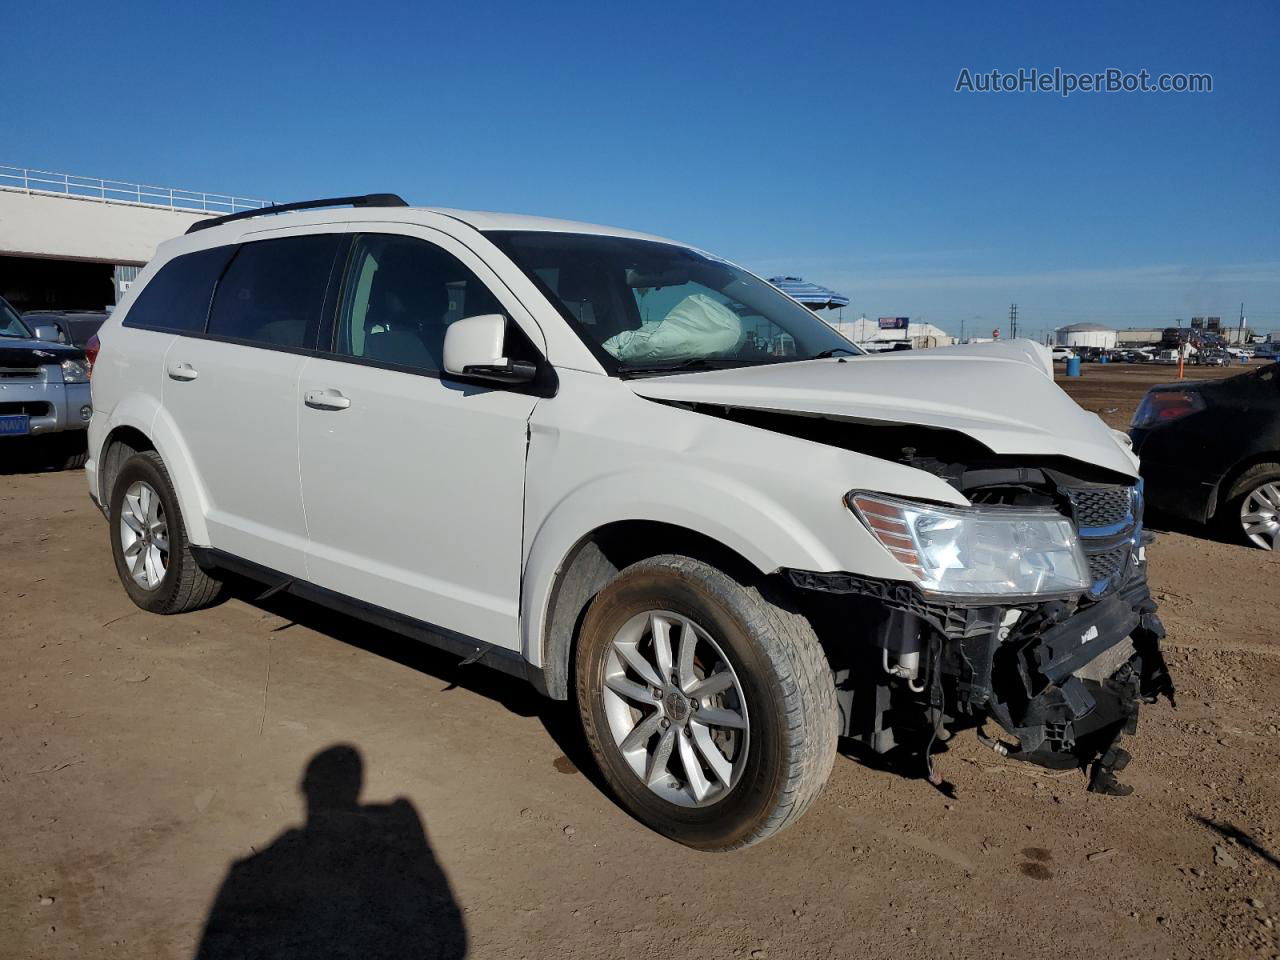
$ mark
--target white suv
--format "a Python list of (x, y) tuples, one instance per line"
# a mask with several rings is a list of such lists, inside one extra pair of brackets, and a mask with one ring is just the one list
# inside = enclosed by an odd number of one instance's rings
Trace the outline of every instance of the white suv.
[[(1025, 340), (866, 357), (808, 310), (740, 267), (685, 245), (617, 229), (529, 217), (409, 207), (391, 194), (289, 205), (207, 221), (164, 245), (104, 327), (94, 369), (88, 486), (108, 517), (116, 567), (130, 598), (149, 612), (177, 613), (215, 602), (226, 570), (335, 607), (527, 679), (556, 700), (575, 696), (588, 743), (617, 798), (644, 823), (695, 848), (727, 849), (765, 838), (798, 818), (828, 778), (840, 736), (909, 756), (937, 784), (933, 744), (969, 727), (1000, 753), (1049, 766), (1091, 768), (1091, 788), (1115, 794), (1139, 701), (1172, 690), (1158, 647), (1163, 634), (1147, 589), (1137, 462), (1123, 439), (1054, 386), (1047, 350)], [(992, 719), (1012, 741), (981, 730)]]

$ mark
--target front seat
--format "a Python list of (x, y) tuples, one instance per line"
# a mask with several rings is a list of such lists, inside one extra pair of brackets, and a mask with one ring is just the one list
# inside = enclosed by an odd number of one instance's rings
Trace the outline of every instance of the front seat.
[(442, 277), (428, 265), (416, 261), (410, 250), (390, 248), (386, 253), (375, 276), (365, 320), (365, 356), (372, 359), (438, 371), (442, 369), (443, 317), (449, 307), (449, 294)]
[(615, 317), (607, 279), (599, 270), (587, 268), (563, 268), (558, 278), (556, 293), (565, 307), (577, 321), (590, 329), (591, 336), (601, 342), (618, 333), (625, 325), (620, 318)]

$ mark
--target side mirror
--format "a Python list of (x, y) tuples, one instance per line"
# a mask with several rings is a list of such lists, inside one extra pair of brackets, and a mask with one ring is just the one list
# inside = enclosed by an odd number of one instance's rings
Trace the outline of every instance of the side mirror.
[(35, 338), (42, 341), (55, 342), (60, 342), (62, 338), (60, 330), (55, 324), (39, 323), (34, 323), (30, 325)]
[(507, 319), (502, 314), (488, 314), (464, 318), (453, 323), (446, 329), (444, 344), (444, 368), (449, 374), (510, 383), (528, 383), (538, 374), (536, 365), (526, 361), (511, 361), (503, 354)]

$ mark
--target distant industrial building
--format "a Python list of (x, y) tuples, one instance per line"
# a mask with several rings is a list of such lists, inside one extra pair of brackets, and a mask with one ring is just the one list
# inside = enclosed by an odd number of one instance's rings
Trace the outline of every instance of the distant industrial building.
[(1073, 348), (1093, 348), (1110, 350), (1117, 346), (1118, 335), (1116, 330), (1103, 324), (1088, 322), (1081, 322), (1054, 329), (1056, 345)]
[(1127, 328), (1117, 331), (1117, 346), (1124, 348), (1132, 348), (1153, 347), (1159, 345), (1164, 339), (1164, 327), (1158, 328)]

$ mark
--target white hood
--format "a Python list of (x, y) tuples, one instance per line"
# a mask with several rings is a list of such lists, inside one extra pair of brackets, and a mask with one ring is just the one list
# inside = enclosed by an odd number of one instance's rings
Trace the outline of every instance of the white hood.
[(1136, 477), (1138, 459), (1097, 415), (1084, 410), (1053, 382), (1044, 349), (1028, 341), (1010, 341), (850, 358), (803, 361), (629, 380), (628, 385), (637, 395), (652, 399), (824, 416), (858, 421), (914, 424), (963, 432), (998, 454), (1066, 457)]

